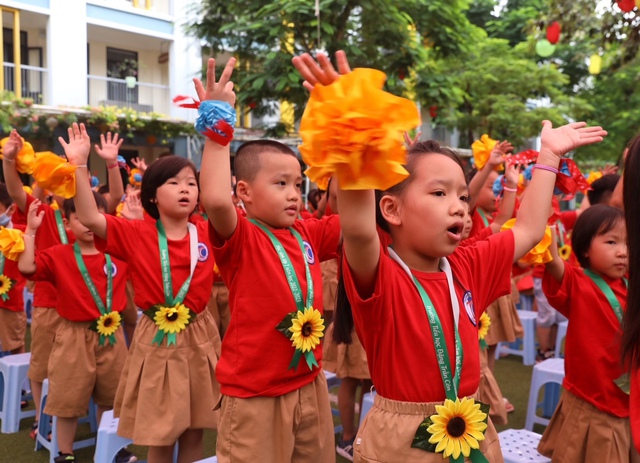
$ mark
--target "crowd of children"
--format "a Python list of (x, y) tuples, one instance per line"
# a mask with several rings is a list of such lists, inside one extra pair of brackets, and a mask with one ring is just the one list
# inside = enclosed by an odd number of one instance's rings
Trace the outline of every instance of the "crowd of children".
[[(407, 154), (398, 180), (379, 187), (387, 174), (381, 167), (359, 184), (357, 161), (341, 158), (335, 169), (309, 163), (328, 177), (322, 190), (309, 195), (310, 212), (303, 208), (301, 163), (285, 144), (269, 140), (246, 141), (235, 153), (233, 170), (229, 143), (233, 136), (235, 95), (231, 79), (236, 60), (231, 57), (219, 77), (210, 59), (205, 83), (194, 81), (199, 101), (197, 128), (206, 137), (200, 172), (187, 158), (166, 155), (148, 165), (138, 160), (125, 195), (117, 152), (123, 140), (106, 133), (95, 148), (108, 167), (109, 191), (93, 192), (87, 165), (92, 145), (84, 125), (73, 124), (62, 144), (75, 186), (66, 198), (37, 189), (27, 194), (18, 174), (23, 141), (14, 130), (1, 150), (5, 183), (0, 185), (0, 342), (4, 351), (23, 353), (26, 324), (22, 296), (26, 282), (35, 282), (29, 379), (37, 408), (46, 377), (50, 392), (44, 412), (57, 417), (59, 462), (72, 462), (76, 425), (93, 398), (99, 415), (111, 408), (119, 419), (118, 434), (148, 448), (149, 463), (193, 462), (203, 458), (203, 429), (216, 429), (218, 462), (333, 462), (337, 454), (357, 462), (504, 462), (494, 423), (506, 424), (513, 406), (503, 397), (492, 371), (496, 344), (522, 337), (516, 281), (532, 274), (532, 283), (518, 287), (535, 293), (540, 362), (553, 355), (554, 327), (564, 317), (569, 320), (566, 342), (564, 393), (538, 448), (554, 462), (639, 462), (640, 424), (637, 388), (639, 318), (638, 269), (628, 265), (627, 235), (638, 240), (637, 181), (620, 180), (612, 168), (592, 183), (578, 211), (559, 212), (556, 180), (567, 172), (563, 156), (576, 148), (601, 141), (607, 132), (578, 122), (555, 128), (547, 120), (542, 123), (541, 148), (534, 156), (515, 156), (509, 142), (487, 144), (486, 157), (469, 180), (456, 152), (435, 142), (405, 136)], [(345, 53), (337, 52), (337, 71), (325, 55), (296, 57), (293, 62), (314, 97), (339, 82), (345, 91), (364, 92), (361, 82), (354, 80)], [(373, 118), (343, 127), (331, 141), (365, 153), (372, 141), (353, 135)], [(343, 431), (336, 447), (325, 369), (341, 378), (337, 401)], [(356, 426), (358, 391), (376, 390), (374, 403), (360, 427)], [(640, 166), (640, 139), (631, 143), (626, 162), (628, 172)], [(640, 245), (629, 239), (632, 262), (640, 267)], [(118, 463), (137, 460), (125, 448), (115, 457)], [(628, 226), (619, 204), (624, 195)]]

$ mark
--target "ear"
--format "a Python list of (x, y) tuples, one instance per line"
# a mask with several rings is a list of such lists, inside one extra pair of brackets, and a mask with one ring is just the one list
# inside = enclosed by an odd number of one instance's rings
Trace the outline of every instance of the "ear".
[(65, 216), (63, 219), (63, 223), (65, 228), (69, 228), (70, 224), (69, 225), (69, 221)]
[(386, 222), (387, 222), (391, 225), (398, 226), (402, 224), (401, 216), (401, 205), (399, 200), (397, 196), (385, 195), (380, 200), (379, 205), (381, 213)]
[(7, 216), (11, 217), (15, 211), (16, 206), (14, 205), (16, 204), (11, 204), (6, 210), (6, 212), (5, 212)]
[(239, 180), (236, 185), (236, 195), (243, 203), (247, 204), (252, 202), (252, 190), (250, 184), (244, 180)]

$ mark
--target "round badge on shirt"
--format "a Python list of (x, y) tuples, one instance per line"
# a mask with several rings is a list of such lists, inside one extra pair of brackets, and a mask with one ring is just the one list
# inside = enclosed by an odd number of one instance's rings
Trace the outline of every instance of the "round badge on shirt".
[(198, 261), (201, 262), (205, 262), (208, 260), (209, 256), (209, 250), (205, 243), (199, 242), (198, 245)]
[(473, 300), (471, 291), (466, 291), (463, 298), (463, 302), (468, 316), (471, 322), (475, 326), (477, 326), (475, 315)]
[[(113, 261), (111, 264), (112, 272), (112, 276), (114, 277), (117, 275), (118, 271), (116, 264)], [(107, 269), (107, 265), (105, 262), (105, 264), (103, 267), (104, 274), (106, 275), (108, 274)]]
[(312, 247), (311, 246), (307, 241), (303, 241), (303, 245), (304, 249), (305, 257), (309, 265), (313, 265), (315, 262), (315, 258)]

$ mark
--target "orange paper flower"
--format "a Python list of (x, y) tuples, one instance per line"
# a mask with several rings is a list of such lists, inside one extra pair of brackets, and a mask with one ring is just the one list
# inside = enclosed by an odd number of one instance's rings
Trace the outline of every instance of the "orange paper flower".
[(491, 152), (496, 145), (498, 141), (492, 139), (486, 134), (482, 135), (480, 140), (474, 141), (471, 147), (472, 149), (474, 159), (477, 169), (480, 170), (485, 166), (490, 157)]
[[(33, 164), (35, 160), (35, 152), (33, 146), (28, 142), (23, 140), (23, 148), (18, 153), (15, 160), (16, 168), (18, 172), (27, 174), (31, 175), (33, 171)], [(2, 150), (9, 139), (9, 137), (5, 137), (4, 139), (0, 140), (0, 151)], [(0, 160), (2, 157), (0, 154)]]
[(602, 172), (596, 171), (591, 171), (588, 175), (586, 179), (587, 183), (590, 185), (595, 181), (602, 177), (603, 176)]
[[(519, 260), (520, 263), (532, 265), (537, 264), (546, 264), (552, 260), (552, 256), (549, 248), (552, 242), (552, 233), (550, 228), (546, 226), (544, 235), (542, 239), (535, 247)], [(516, 224), (516, 219), (510, 219), (501, 227), (501, 231), (510, 229)]]
[(76, 180), (75, 175), (76, 167), (68, 162), (63, 158), (49, 152), (38, 153), (34, 166), (33, 176), (39, 187), (50, 190), (55, 194), (67, 198), (72, 198), (76, 192)]
[(387, 189), (409, 176), (403, 165), (406, 161), (406, 150), (402, 137), (403, 133), (420, 125), (419, 113), (415, 104), (409, 100), (395, 96), (382, 90), (386, 77), (384, 73), (370, 69), (357, 69), (343, 76), (329, 86), (316, 85), (312, 92), (300, 125), (300, 132), (303, 142), (299, 148), (305, 163), (310, 166), (306, 173), (313, 182), (321, 182), (335, 173), (342, 189)]
[(9, 260), (17, 261), (20, 255), (25, 249), (23, 237), (23, 232), (17, 229), (10, 229), (3, 227), (0, 230), (0, 250)]

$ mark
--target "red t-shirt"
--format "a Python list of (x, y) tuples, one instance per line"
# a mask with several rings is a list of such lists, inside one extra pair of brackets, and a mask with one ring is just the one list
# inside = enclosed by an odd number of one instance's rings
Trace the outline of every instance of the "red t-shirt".
[[(145, 310), (156, 304), (164, 304), (165, 300), (162, 282), (162, 275), (157, 231), (155, 221), (143, 220), (130, 221), (105, 214), (107, 222), (107, 240), (95, 237), (96, 247), (100, 250), (125, 261), (129, 266), (131, 279), (135, 295), (135, 304)], [(206, 221), (196, 224), (198, 235), (198, 260), (188, 292), (183, 304), (197, 314), (204, 311), (210, 298), (213, 281), (213, 262)], [(174, 298), (190, 274), (190, 239), (187, 232), (184, 238), (177, 240), (168, 239), (169, 255)]]
[[(45, 211), (41, 225), (37, 230), (35, 238), (35, 246), (38, 251), (44, 251), (51, 247), (62, 244), (56, 221), (55, 210), (48, 205), (43, 203), (38, 211)], [(47, 281), (40, 281), (35, 285), (34, 292), (34, 299), (33, 303), (34, 307), (52, 308), (56, 308), (56, 298), (57, 290), (52, 284)], [(35, 199), (32, 195), (27, 194), (27, 199), (26, 206), (24, 211), (17, 209), (14, 215), (17, 221), (27, 224), (27, 217), (28, 209)], [(68, 242), (72, 244), (75, 240), (73, 234), (66, 231)]]
[[(36, 252), (36, 272), (32, 274), (25, 274), (26, 278), (36, 281), (45, 281), (51, 283), (57, 289), (57, 311), (61, 317), (74, 322), (88, 322), (99, 318), (101, 314), (92, 296), (83, 279), (75, 258), (73, 245), (57, 245), (46, 250)], [(128, 268), (125, 262), (112, 257), (113, 281), (112, 311), (121, 312), (126, 307), (126, 282), (128, 278)], [(106, 307), (107, 276), (106, 257), (101, 253), (82, 256), (88, 271)]]
[[(438, 364), (432, 335), (423, 302), (414, 284), (399, 264), (388, 255), (387, 248), (382, 248), (378, 266), (374, 293), (364, 301), (358, 294), (349, 265), (344, 265), (343, 274), (346, 291), (352, 307), (357, 334), (365, 349), (372, 380), (380, 395), (391, 400), (414, 402), (442, 402), (446, 397)], [(492, 236), (472, 246), (460, 247), (448, 257), (453, 273), (456, 294), (460, 303), (459, 331), (463, 346), (463, 359), (461, 380), (458, 395), (462, 397), (474, 394), (478, 388), (480, 376), (479, 349), (477, 321), (488, 305), (497, 298), (509, 294), (511, 289), (510, 275), (514, 249), (513, 232), (507, 231)], [(455, 345), (454, 320), (448, 284), (444, 271), (427, 273), (413, 270), (413, 274), (424, 287), (439, 315), (452, 364), (452, 375), (455, 368)], [(466, 293), (472, 302), (464, 304)]]
[[(571, 233), (575, 225), (577, 218), (577, 211), (565, 211), (558, 214), (558, 220), (562, 223), (563, 230), (558, 226), (561, 224), (556, 224), (556, 228), (555, 230), (558, 247), (559, 249), (563, 244), (570, 244), (570, 239)], [(545, 265), (535, 265), (533, 269), (533, 277), (541, 279), (543, 278), (545, 271)], [(572, 250), (568, 262), (573, 266), (579, 266), (579, 263)]]
[[(214, 229), (210, 227), (211, 239), (214, 244), (214, 254), (223, 279), (229, 289), (229, 302), (231, 320), (222, 343), (222, 354), (216, 369), (216, 376), (221, 386), (221, 394), (245, 398), (259, 396), (274, 397), (288, 393), (312, 382), (319, 372), (319, 368), (309, 369), (303, 357), (296, 371), (288, 367), (295, 351), (290, 340), (275, 328), (287, 314), (296, 310), (296, 305), (279, 258), (268, 236), (259, 228), (238, 213), (238, 225), (232, 236), (225, 242), (218, 237)], [(296, 220), (292, 227), (300, 234), (305, 243), (306, 257), (302, 255), (298, 240), (286, 229), (271, 230), (287, 252), (299, 281), (306, 302), (307, 292), (304, 259), (308, 261), (314, 285), (314, 308), (323, 313), (322, 276), (319, 262), (336, 258), (340, 232), (338, 215), (322, 219)], [(322, 344), (314, 349), (315, 357), (321, 369)]]
[(493, 221), (493, 216), (488, 213), (483, 211), (484, 219), (478, 209), (473, 209), (475, 210), (471, 213), (472, 223), (472, 228), (469, 237), (471, 238), (489, 226)]
[(475, 244), (480, 241), (484, 240), (493, 235), (493, 231), (490, 227), (486, 227), (481, 230), (473, 236), (470, 235), (468, 238), (460, 242), (460, 246), (470, 246)]
[[(569, 319), (568, 329), (565, 341), (565, 376), (563, 387), (580, 398), (590, 403), (602, 411), (623, 418), (629, 416), (629, 397), (613, 382), (624, 373), (620, 359), (620, 323), (604, 294), (582, 269), (565, 263), (565, 271), (562, 283), (559, 283), (546, 271), (543, 280), (543, 290), (550, 304)], [(611, 287), (623, 310), (626, 310), (627, 287), (622, 279), (614, 280), (603, 277)]]
[[(0, 298), (0, 308), (6, 309), (11, 311), (18, 312), (24, 311), (24, 302), (23, 293), (26, 281), (18, 269), (17, 261), (15, 261), (5, 258), (4, 276), (5, 276), (15, 281), (8, 293), (8, 299), (5, 301)], [(24, 226), (21, 225), (17, 226), (14, 222), (13, 227), (24, 231)]]

